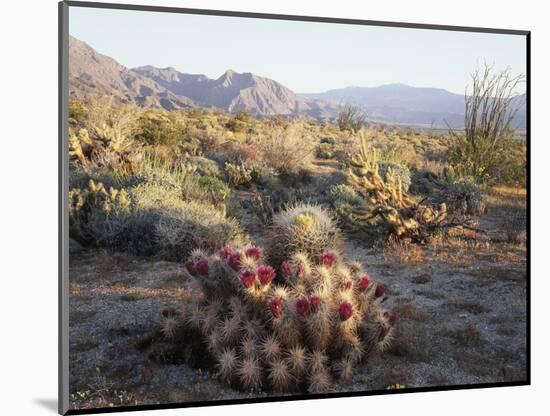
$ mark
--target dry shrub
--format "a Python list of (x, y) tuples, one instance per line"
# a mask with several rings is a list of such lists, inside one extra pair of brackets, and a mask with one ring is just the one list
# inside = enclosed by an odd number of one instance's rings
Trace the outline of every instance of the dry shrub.
[(310, 162), (317, 143), (307, 132), (302, 122), (294, 122), (285, 127), (276, 125), (270, 126), (269, 130), (257, 137), (257, 144), (261, 150), (263, 155), (263, 160), (271, 167), (280, 173), (294, 173), (308, 166)]
[(384, 254), (386, 258), (403, 264), (412, 265), (416, 265), (425, 262), (427, 254), (425, 248), (416, 244), (413, 244), (395, 239), (391, 238), (388, 243)]

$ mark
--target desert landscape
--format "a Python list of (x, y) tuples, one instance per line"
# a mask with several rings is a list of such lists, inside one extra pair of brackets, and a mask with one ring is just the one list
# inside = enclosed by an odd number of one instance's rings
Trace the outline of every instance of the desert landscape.
[(527, 156), (525, 95), (516, 92), (525, 77), (484, 64), (472, 69), (471, 94), (466, 96), (435, 88), (417, 88), (398, 83), (374, 87), (351, 87), (301, 95), (267, 77), (228, 70), (216, 79), (148, 65), (130, 69), (72, 36), (69, 45), (70, 102), (69, 107), (70, 391), (71, 408), (80, 409), (327, 393), (525, 381), (527, 377), (527, 264), (528, 257)]

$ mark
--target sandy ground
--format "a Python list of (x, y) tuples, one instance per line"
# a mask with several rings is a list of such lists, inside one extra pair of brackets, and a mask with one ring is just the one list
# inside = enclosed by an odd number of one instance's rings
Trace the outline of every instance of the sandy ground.
[[(383, 356), (373, 358), (360, 368), (350, 383), (333, 385), (334, 391), (359, 391), (383, 389), (394, 384), (416, 387), (526, 380), (526, 271), (525, 250), (511, 245), (504, 245), (497, 250), (488, 244), (448, 246), (444, 244), (410, 252), (396, 253), (381, 249), (366, 249), (352, 242), (348, 242), (348, 257), (360, 260), (375, 279), (384, 282), (390, 295), (388, 301), (400, 316), (396, 338), (392, 348)], [(157, 328), (163, 308), (186, 302), (193, 296), (192, 287), (180, 264), (144, 259), (97, 250), (79, 250), (71, 254), (70, 269), (70, 369), (71, 405), (76, 408), (214, 400), (262, 396), (266, 393), (249, 395), (224, 386), (206, 369), (193, 369), (185, 365), (159, 364), (135, 345)]]

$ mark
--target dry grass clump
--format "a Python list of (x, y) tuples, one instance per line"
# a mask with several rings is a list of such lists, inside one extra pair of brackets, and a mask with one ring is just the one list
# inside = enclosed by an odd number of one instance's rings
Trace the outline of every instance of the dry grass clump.
[(294, 173), (308, 166), (312, 159), (315, 148), (315, 142), (313, 138), (306, 130), (303, 122), (294, 122), (286, 126), (273, 125), (255, 139), (256, 144), (261, 150), (264, 162), (280, 173)]

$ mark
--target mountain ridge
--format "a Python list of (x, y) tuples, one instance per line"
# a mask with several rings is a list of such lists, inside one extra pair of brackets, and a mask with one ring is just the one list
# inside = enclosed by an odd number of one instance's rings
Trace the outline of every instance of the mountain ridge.
[[(110, 97), (119, 103), (171, 110), (184, 110), (196, 107), (218, 108), (233, 113), (244, 110), (259, 118), (277, 115), (297, 116), (305, 114), (319, 120), (335, 120), (342, 104), (357, 105), (366, 111), (368, 120), (390, 124), (401, 124), (415, 126), (462, 127), (464, 118), (464, 95), (455, 94), (444, 89), (432, 87), (416, 87), (397, 82), (374, 87), (353, 86), (332, 89), (319, 93), (296, 93), (277, 81), (248, 72), (239, 73), (229, 68), (217, 78), (210, 78), (203, 74), (192, 74), (181, 72), (172, 67), (159, 68), (151, 65), (129, 68), (124, 66), (111, 57), (101, 54), (86, 43), (70, 35), (69, 46), (69, 81), (70, 98), (83, 100)], [(518, 112), (517, 126), (524, 129), (526, 121), (525, 108)]]

